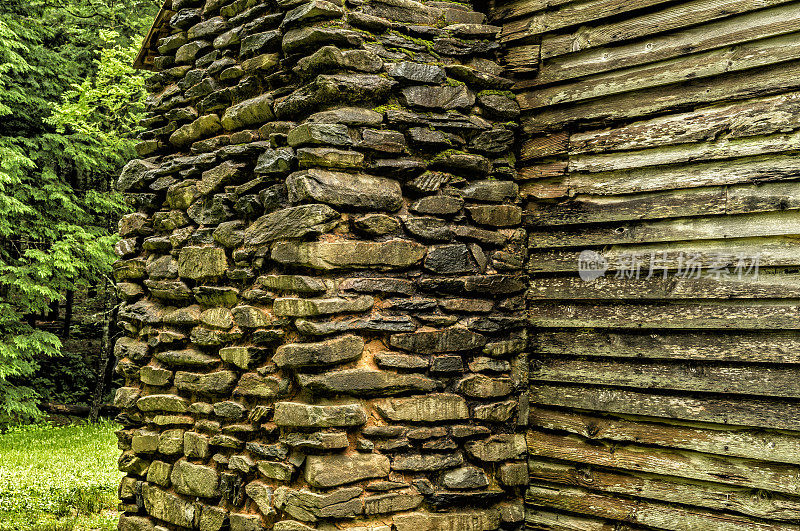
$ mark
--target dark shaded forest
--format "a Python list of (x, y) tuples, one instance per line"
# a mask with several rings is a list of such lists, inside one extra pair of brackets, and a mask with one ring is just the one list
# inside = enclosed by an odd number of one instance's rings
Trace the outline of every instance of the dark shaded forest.
[(47, 404), (92, 405), (108, 394), (113, 359), (103, 364), (113, 342), (114, 285), (111, 276), (117, 220), (128, 208), (112, 184), (122, 165), (131, 157), (146, 97), (144, 75), (130, 66), (159, 6), (158, 0), (6, 0), (0, 4), (0, 426), (36, 418)]

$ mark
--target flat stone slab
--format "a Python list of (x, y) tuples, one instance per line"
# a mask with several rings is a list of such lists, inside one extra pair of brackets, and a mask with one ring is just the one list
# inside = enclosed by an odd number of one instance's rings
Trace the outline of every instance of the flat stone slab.
[(390, 461), (388, 457), (378, 454), (356, 454), (348, 455), (307, 456), (305, 470), (305, 479), (311, 486), (319, 488), (328, 488), (355, 482), (366, 479), (381, 478), (388, 476), (390, 469)]
[(315, 428), (344, 427), (357, 427), (365, 424), (367, 419), (366, 411), (360, 405), (356, 404), (329, 406), (320, 406), (289, 402), (278, 402), (275, 406), (274, 422), (279, 426), (286, 427)]

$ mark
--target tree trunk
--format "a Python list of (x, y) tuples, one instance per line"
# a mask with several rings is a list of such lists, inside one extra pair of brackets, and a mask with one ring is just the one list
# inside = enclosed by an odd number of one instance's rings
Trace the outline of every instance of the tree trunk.
[(101, 347), (101, 351), (96, 373), (96, 384), (93, 397), (90, 415), (90, 419), (93, 423), (97, 420), (102, 406), (102, 400), (110, 378), (109, 363), (112, 357), (113, 345), (111, 329), (116, 317), (119, 306), (116, 306), (105, 313), (105, 319)]
[(73, 312), (74, 292), (73, 290), (69, 290), (66, 295), (65, 310), (65, 315), (62, 336), (65, 340), (69, 338), (72, 318)]

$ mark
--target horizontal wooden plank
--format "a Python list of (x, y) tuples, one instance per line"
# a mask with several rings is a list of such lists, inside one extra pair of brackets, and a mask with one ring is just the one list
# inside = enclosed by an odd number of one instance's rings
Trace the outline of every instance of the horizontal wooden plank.
[(772, 520), (800, 520), (800, 499), (794, 497), (771, 492), (768, 496), (753, 489), (644, 473), (611, 471), (577, 465), (536, 460), (529, 460), (529, 467), (531, 482), (543, 481), (576, 486), (597, 491), (685, 505), (690, 505), (715, 510), (736, 512), (757, 518)]
[[(566, 161), (556, 161), (526, 166), (519, 169), (516, 179), (520, 181), (554, 179), (566, 175), (568, 164)], [(558, 186), (563, 186), (559, 181)]]
[(532, 326), (546, 328), (580, 328), (585, 327), (651, 329), (729, 329), (752, 330), (777, 329), (800, 330), (800, 303), (770, 304), (766, 302), (758, 304), (748, 301), (735, 300), (712, 303), (668, 303), (634, 304), (630, 303), (608, 304), (572, 302), (568, 304), (532, 301), (529, 305), (529, 321)]
[(649, 220), (679, 217), (705, 216), (726, 214), (730, 215), (800, 209), (800, 181), (753, 185), (739, 185), (626, 195), (620, 196), (597, 196), (585, 194), (577, 195), (565, 201), (553, 202), (530, 201), (526, 206), (525, 213), (528, 223), (541, 227), (640, 220)]
[[(598, 173), (573, 173), (559, 177), (547, 178), (525, 182), (520, 185), (520, 192), (523, 197), (546, 199), (584, 194), (607, 196), (689, 188), (742, 184), (762, 183), (796, 179), (800, 172), (800, 157), (789, 155), (772, 155), (720, 161), (703, 162), (657, 167), (646, 167)], [(519, 172), (524, 175), (526, 171), (524, 168)]]
[(537, 73), (539, 69), (540, 44), (525, 44), (512, 47), (506, 50), (505, 61), (506, 70), (513, 75), (518, 76), (528, 76)]
[(740, 215), (684, 218), (650, 221), (637, 221), (596, 226), (577, 226), (563, 227), (556, 230), (537, 230), (532, 227), (529, 231), (530, 244), (532, 248), (579, 247), (622, 244), (729, 238), (789, 235), (800, 235), (800, 213), (796, 210), (781, 211)]
[(556, 8), (572, 2), (576, 2), (576, 0), (511, 0), (503, 2), (499, 2), (490, 14), (490, 20), (495, 21), (501, 21), (508, 20), (544, 10)]
[(566, 154), (570, 148), (570, 136), (568, 132), (564, 131), (560, 131), (552, 134), (526, 139), (522, 145), (519, 160), (526, 160), (551, 157)]
[[(660, 113), (688, 110), (692, 107), (711, 103), (740, 100), (794, 90), (800, 86), (800, 63), (794, 61), (743, 72), (737, 72), (660, 87), (649, 88), (572, 104), (545, 108), (533, 113), (527, 112), (522, 119), (524, 132), (531, 134), (552, 130), (562, 129), (565, 125), (578, 122), (590, 125), (648, 117)], [(535, 91), (518, 93), (517, 99), (523, 111), (531, 111), (536, 106)]]
[(645, 149), (676, 144), (710, 141), (719, 138), (733, 139), (793, 130), (798, 127), (795, 117), (800, 113), (800, 93), (793, 92), (726, 105), (708, 107), (685, 113), (679, 113), (637, 122), (617, 128), (576, 133), (570, 136), (569, 152), (574, 154)]
[(538, 457), (617, 469), (651, 473), (753, 488), (758, 488), (795, 495), (800, 491), (800, 483), (796, 480), (800, 467), (794, 465), (707, 454), (690, 451), (648, 447), (631, 444), (612, 444), (599, 441), (590, 441), (574, 435), (560, 435), (534, 430), (527, 433), (528, 452), (532, 458)]
[(741, 426), (794, 430), (800, 430), (800, 405), (796, 400), (714, 396), (706, 395), (701, 398), (685, 393), (670, 393), (654, 391), (641, 391), (603, 387), (539, 384), (531, 384), (530, 389), (530, 400), (532, 404), (571, 408), (589, 411), (636, 415)]
[[(800, 265), (800, 237), (788, 236), (777, 236), (758, 238), (740, 238), (725, 240), (711, 240), (633, 245), (621, 245), (593, 249), (605, 259), (612, 271), (621, 264), (627, 266), (634, 261), (648, 263), (654, 257), (671, 270), (685, 269), (686, 260), (690, 256), (694, 263), (703, 269), (722, 267), (735, 267), (743, 260), (751, 260), (757, 256), (761, 267), (783, 267)], [(579, 257), (581, 250), (563, 249), (532, 249), (525, 266), (530, 273), (548, 272), (577, 272), (579, 267)]]
[(538, 505), (605, 518), (611, 518), (664, 530), (685, 531), (796, 531), (800, 528), (794, 524), (762, 522), (744, 516), (714, 512), (706, 510), (676, 505), (620, 497), (575, 487), (531, 486), (526, 494), (526, 501), (533, 505)]
[(654, 87), (669, 85), (695, 79), (712, 77), (731, 72), (744, 71), (800, 58), (800, 45), (796, 34), (788, 34), (752, 42), (743, 43), (710, 51), (681, 56), (676, 58), (595, 75), (569, 83), (549, 86), (542, 86), (538, 79), (519, 81), (515, 86), (515, 90), (535, 90), (525, 95), (526, 109), (533, 109), (575, 102)]
[(700, 24), (705, 24), (732, 16), (789, 3), (793, 0), (696, 0), (680, 3), (655, 12), (610, 23), (582, 29), (571, 34), (559, 35), (543, 38), (542, 45), (543, 59), (603, 46), (612, 43), (620, 43), (655, 34), (668, 32)]
[(669, 59), (676, 57), (789, 33), (800, 29), (800, 4), (794, 3), (729, 18), (676, 32), (648, 37), (632, 43), (590, 49), (575, 53), (554, 57), (547, 61), (536, 81), (539, 85), (552, 83)]
[[(634, 2), (627, 0), (585, 0), (567, 4), (557, 8), (538, 12), (530, 16), (517, 20), (512, 20), (503, 24), (500, 36), (500, 41), (507, 44), (521, 39), (525, 39), (590, 22), (596, 22), (623, 14), (668, 3), (673, 0), (638, 0)], [(513, 15), (504, 13), (507, 20), (521, 12), (517, 10)]]
[(709, 142), (700, 142), (621, 152), (593, 154), (570, 155), (568, 172), (601, 172), (663, 165), (757, 156), (773, 153), (796, 152), (800, 149), (800, 132), (779, 134), (735, 139), (725, 138)]
[(800, 364), (800, 332), (777, 330), (763, 331), (673, 331), (667, 330), (642, 332), (636, 331), (581, 330), (534, 330), (529, 340), (531, 353), (541, 355), (547, 354), (597, 356), (620, 358), (695, 360), (700, 361), (722, 361), (756, 363)]
[(525, 513), (526, 523), (529, 529), (556, 531), (643, 531), (644, 528), (623, 523), (583, 516), (578, 516), (571, 514), (565, 514), (548, 511), (532, 506), (527, 506)]
[(637, 389), (652, 389), (748, 395), (769, 397), (800, 398), (800, 370), (795, 366), (735, 365), (716, 362), (709, 363), (677, 361), (632, 360), (601, 358), (576, 358), (548, 356), (534, 360), (530, 371), (530, 381), (626, 387)]
[[(800, 464), (800, 434), (774, 431), (766, 432), (762, 429), (730, 428), (714, 425), (714, 429), (688, 426), (672, 423), (654, 423), (635, 418), (631, 420), (535, 407), (531, 409), (529, 425), (549, 430), (565, 431), (589, 439), (600, 439), (623, 443), (633, 443), (688, 450), (714, 454), (793, 464)], [(793, 513), (795, 518), (800, 517), (800, 499), (798, 499)]]
[[(615, 275), (609, 275), (589, 281), (583, 280), (577, 276), (563, 277), (544, 277), (532, 279), (527, 294), (528, 298), (538, 300), (663, 300), (711, 299), (800, 299), (800, 273), (769, 273), (762, 271), (745, 274), (744, 269), (739, 274), (731, 269), (729, 276), (712, 277), (704, 275), (700, 278), (679, 276), (671, 272), (665, 273), (658, 269), (659, 264), (654, 261), (650, 270), (650, 264), (646, 264), (641, 278), (615, 278)], [(652, 278), (645, 277), (652, 273)]]

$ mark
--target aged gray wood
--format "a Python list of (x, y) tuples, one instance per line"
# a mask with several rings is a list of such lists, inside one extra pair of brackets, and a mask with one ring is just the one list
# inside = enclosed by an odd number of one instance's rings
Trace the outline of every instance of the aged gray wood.
[(659, 167), (647, 167), (596, 173), (573, 173), (559, 177), (547, 177), (522, 183), (519, 188), (523, 197), (548, 199), (579, 194), (608, 195), (633, 194), (635, 193), (749, 183), (761, 183), (795, 179), (800, 173), (800, 158), (794, 155), (773, 155), (769, 156), (748, 157), (726, 161), (716, 161), (681, 164)]
[[(675, 423), (655, 423), (636, 417), (624, 419), (534, 407), (531, 411), (529, 425), (549, 430), (565, 431), (589, 439), (600, 439), (619, 442), (634, 443), (689, 450), (707, 453), (793, 464), (800, 464), (800, 434), (757, 429), (735, 428), (713, 425), (708, 427), (686, 426)], [(800, 512), (800, 502), (797, 507)]]
[(528, 298), (539, 300), (682, 300), (691, 299), (800, 299), (800, 273), (769, 272), (761, 270), (757, 274), (750, 272), (729, 270), (729, 275), (716, 277), (705, 275), (697, 279), (694, 275), (682, 277), (659, 269), (658, 259), (652, 261), (652, 278), (646, 278), (651, 272), (650, 263), (646, 264), (641, 278), (617, 278), (612, 274), (588, 282), (576, 276), (562, 277), (545, 277), (532, 279), (527, 294)]
[(545, 37), (542, 42), (542, 57), (547, 58), (597, 47), (612, 43), (618, 43), (643, 37), (659, 32), (665, 32), (706, 23), (744, 13), (789, 3), (793, 0), (695, 0), (678, 4), (655, 12), (636, 17), (628, 18), (608, 24), (585, 28), (570, 34)]
[(767, 495), (754, 489), (646, 473), (609, 471), (585, 466), (536, 460), (529, 460), (530, 479), (534, 484), (542, 481), (577, 486), (593, 490), (686, 505), (692, 505), (716, 510), (736, 512), (758, 518), (777, 520), (800, 520), (800, 498), (771, 492)]
[(597, 74), (571, 83), (542, 87), (531, 81), (521, 81), (515, 86), (519, 90), (537, 88), (526, 96), (526, 108), (537, 108), (574, 102), (652, 87), (662, 86), (694, 79), (711, 77), (730, 72), (742, 71), (800, 58), (800, 45), (796, 34), (789, 34), (685, 56), (611, 72)]
[(681, 506), (619, 497), (574, 487), (557, 487), (532, 485), (526, 494), (526, 501), (534, 505), (542, 505), (559, 509), (629, 522), (666, 530), (685, 531), (690, 529), (694, 531), (795, 531), (800, 528), (794, 524), (761, 522), (742, 516), (714, 512)]
[(615, 331), (584, 329), (563, 331), (542, 329), (534, 332), (530, 339), (530, 349), (533, 354), (545, 355), (550, 354), (612, 357), (617, 358), (662, 359), (759, 363), (800, 364), (800, 332), (778, 330), (774, 331), (697, 331), (663, 330), (642, 332), (636, 331)]
[[(650, 88), (591, 100), (574, 104), (540, 109), (523, 117), (523, 127), (526, 133), (535, 133), (564, 128), (565, 124), (576, 122), (595, 124), (610, 121), (645, 117), (666, 111), (673, 112), (683, 110), (693, 106), (726, 101), (740, 100), (760, 96), (766, 96), (800, 87), (800, 63), (794, 61), (743, 72), (728, 73), (710, 78), (704, 78), (684, 83)], [(519, 93), (518, 100), (524, 112), (536, 108), (536, 90)]]
[(699, 142), (623, 152), (579, 155), (570, 156), (568, 170), (572, 172), (599, 172), (662, 165), (746, 157), (785, 152), (797, 152), (800, 148), (800, 133), (793, 132), (762, 136), (733, 139), (725, 138), (710, 142)]
[(728, 105), (708, 107), (686, 113), (672, 114), (649, 120), (640, 121), (616, 128), (575, 133), (570, 136), (568, 149), (564, 148), (564, 153), (576, 154), (645, 149), (675, 144), (705, 142), (720, 138), (732, 139), (798, 129), (796, 117), (800, 112), (800, 93), (791, 92), (786, 94), (750, 100)]
[(546, 9), (553, 8), (576, 1), (577, 0), (512, 0), (500, 3), (496, 8), (491, 15), (491, 21), (499, 21), (508, 20)]
[(777, 329), (800, 330), (800, 303), (772, 303), (765, 301), (760, 303), (743, 300), (733, 300), (702, 303), (655, 303), (643, 304), (621, 303), (555, 303), (534, 301), (529, 306), (529, 323), (535, 327), (581, 328), (586, 327), (650, 329)]
[[(528, 17), (503, 24), (503, 28), (500, 38), (501, 42), (506, 43), (543, 34), (586, 23), (612, 17), (635, 10), (667, 3), (671, 0), (638, 0), (634, 2), (627, 0), (585, 0), (570, 3), (559, 8), (540, 12)], [(506, 14), (506, 19), (521, 14), (522, 10), (518, 9), (512, 13)]]
[[(750, 261), (757, 256), (761, 267), (800, 266), (800, 237), (792, 236), (772, 236), (759, 238), (740, 238), (725, 240), (719, 239), (669, 243), (619, 245), (593, 249), (607, 260), (611, 271), (615, 271), (620, 264), (626, 265), (636, 260), (647, 264), (655, 255), (660, 262), (671, 270), (685, 269), (686, 260), (689, 256), (700, 268), (723, 267), (734, 267), (743, 260)], [(580, 250), (564, 249), (535, 249), (535, 241), (531, 240), (533, 251), (528, 259), (527, 267), (530, 272), (577, 272), (578, 268)]]
[(668, 59), (685, 55), (797, 31), (800, 27), (800, 4), (795, 3), (733, 17), (664, 35), (648, 36), (642, 40), (619, 46), (592, 48), (576, 53), (554, 57), (547, 61), (539, 76), (535, 80), (536, 84), (546, 84)]
[(737, 397), (730, 398), (711, 395), (699, 398), (687, 393), (674, 394), (655, 391), (643, 391), (597, 387), (543, 384), (531, 384), (530, 389), (530, 403), (612, 413), (639, 415), (743, 426), (795, 430), (800, 430), (800, 405), (796, 400)]
[(619, 522), (612, 522), (607, 520), (583, 516), (577, 516), (570, 514), (564, 514), (543, 510), (540, 508), (531, 506), (526, 507), (525, 518), (529, 528), (533, 529), (555, 531), (643, 531), (643, 528)]
[(696, 240), (724, 238), (736, 238), (783, 235), (800, 235), (800, 212), (792, 210), (739, 215), (706, 217), (695, 217), (650, 221), (637, 221), (599, 226), (583, 226), (563, 228), (559, 230), (529, 230), (529, 236), (532, 247), (537, 248), (598, 246), (603, 245)]
[(540, 44), (522, 44), (509, 48), (506, 52), (505, 60), (507, 69), (513, 74), (517, 76), (528, 76), (538, 72), (539, 64)]
[(795, 495), (800, 491), (800, 484), (796, 479), (800, 466), (715, 455), (676, 449), (654, 448), (631, 444), (614, 444), (601, 441), (588, 442), (583, 438), (573, 435), (558, 435), (536, 430), (528, 430), (527, 439), (530, 456), (569, 461), (611, 468), (653, 473), (754, 488), (760, 488)]
[(530, 372), (530, 381), (594, 385), (609, 385), (639, 389), (654, 389), (751, 395), (790, 398), (800, 398), (800, 370), (797, 366), (780, 367), (723, 364), (718, 362), (688, 364), (682, 361), (676, 362), (648, 360), (644, 362), (634, 360), (599, 358), (570, 358), (549, 356), (533, 362)]

